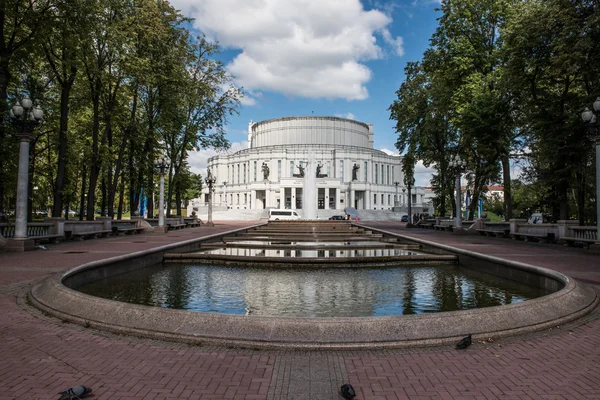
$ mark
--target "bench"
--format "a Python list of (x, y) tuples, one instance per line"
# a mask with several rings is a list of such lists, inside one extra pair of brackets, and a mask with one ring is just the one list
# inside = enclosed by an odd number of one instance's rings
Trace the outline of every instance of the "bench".
[(48, 234), (50, 235), (31, 236), (27, 239), (32, 239), (34, 240), (36, 245), (40, 244), (41, 243), (54, 243), (52, 244), (58, 243), (61, 238), (64, 238), (64, 236), (59, 234)]
[(450, 225), (433, 225), (433, 228), (436, 230), (448, 231), (452, 231), (453, 227)]
[(528, 241), (533, 242), (544, 241), (550, 243), (554, 243), (556, 239), (554, 233), (541, 234), (527, 233), (512, 233), (511, 236), (513, 240), (519, 240), (522, 238)]
[(576, 238), (574, 237), (562, 237), (561, 240), (564, 240), (566, 246), (580, 246), (584, 248), (589, 248), (589, 246), (597, 242), (595, 239)]
[(99, 230), (101, 231), (95, 230), (97, 231), (89, 231), (79, 232), (65, 231), (65, 236), (72, 239), (77, 240), (82, 240), (92, 238), (102, 237), (106, 237), (111, 234), (113, 234), (113, 230)]
[(167, 224), (168, 231), (169, 230), (176, 230), (185, 228), (188, 225), (184, 224)]
[(508, 237), (510, 234), (510, 229), (477, 229), (477, 231), (480, 235), (487, 236), (497, 236)]
[(113, 233), (116, 235), (120, 234), (118, 233), (131, 234), (137, 234), (143, 232), (145, 228), (135, 228), (137, 227), (127, 228), (117, 227), (116, 232), (113, 227)]
[(197, 227), (201, 226), (200, 222), (188, 222), (186, 221), (185, 223), (187, 227)]
[(434, 228), (435, 223), (431, 222), (420, 222), (415, 226), (427, 229), (431, 229)]

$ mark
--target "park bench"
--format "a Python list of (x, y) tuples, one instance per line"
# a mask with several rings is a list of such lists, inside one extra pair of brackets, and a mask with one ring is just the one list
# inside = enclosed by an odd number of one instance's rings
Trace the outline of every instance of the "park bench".
[(146, 229), (143, 227), (136, 227), (136, 221), (113, 221), (112, 226), (112, 231), (115, 236), (121, 233), (128, 235), (131, 234), (137, 234), (142, 232)]
[(448, 231), (452, 231), (453, 227), (452, 225), (433, 225), (433, 228), (436, 230)]
[(186, 225), (186, 227), (192, 227), (190, 228), (202, 226), (201, 225), (200, 221), (195, 218), (184, 218), (184, 221)]
[(478, 229), (476, 230), (480, 235), (485, 236), (496, 236), (506, 237), (510, 236), (510, 229)]
[(29, 236), (29, 239), (33, 239), (34, 240), (36, 245), (43, 243), (57, 243), (65, 236), (58, 234), (46, 234), (48, 235), (33, 236)]
[(554, 243), (556, 239), (555, 238), (555, 234), (553, 233), (537, 234), (539, 233), (520, 233), (512, 233), (511, 236), (513, 240), (518, 240), (523, 239), (527, 241), (533, 242), (537, 242), (542, 241), (549, 243)]
[(172, 224), (167, 224), (168, 230), (176, 230), (185, 228), (188, 225), (184, 224), (176, 224), (170, 223)]
[(92, 231), (75, 232), (69, 231), (65, 231), (66, 238), (70, 238), (74, 240), (81, 240), (102, 237), (106, 237), (109, 235), (113, 234), (113, 230), (94, 230)]
[(565, 245), (570, 246), (578, 246), (586, 248), (589, 248), (589, 246), (597, 242), (595, 239), (578, 238), (574, 237), (562, 237), (561, 240), (563, 240)]

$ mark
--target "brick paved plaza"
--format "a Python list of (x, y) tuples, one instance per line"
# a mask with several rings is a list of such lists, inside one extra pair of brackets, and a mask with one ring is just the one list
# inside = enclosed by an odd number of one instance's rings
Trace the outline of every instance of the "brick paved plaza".
[[(466, 351), (457, 351), (452, 348), (429, 348), (377, 351), (272, 351), (183, 345), (121, 336), (95, 331), (47, 317), (28, 305), (25, 294), (31, 284), (47, 276), (86, 262), (119, 255), (250, 225), (245, 222), (217, 222), (215, 226), (174, 231), (163, 235), (139, 235), (48, 245), (48, 249), (24, 253), (0, 253), (0, 399), (58, 399), (57, 393), (71, 386), (81, 384), (92, 387), (94, 399), (304, 399), (308, 400), (339, 399), (338, 389), (343, 382), (350, 382), (358, 392), (358, 399), (600, 399), (600, 314), (598, 310), (573, 323), (533, 334), (490, 342), (479, 340)], [(404, 230), (395, 223), (373, 223), (368, 225), (470, 250), (553, 269), (593, 285), (600, 285), (600, 257), (583, 250), (554, 245), (521, 243), (507, 239), (452, 235), (448, 233), (419, 230)]]

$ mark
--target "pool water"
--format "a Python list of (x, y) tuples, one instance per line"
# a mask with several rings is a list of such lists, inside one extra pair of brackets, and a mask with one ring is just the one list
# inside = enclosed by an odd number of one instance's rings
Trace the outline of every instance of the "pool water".
[(167, 263), (144, 268), (130, 273), (115, 276), (81, 286), (77, 290), (92, 295), (123, 302), (201, 312), (212, 312), (228, 314), (279, 317), (347, 317), (388, 316), (442, 312), (504, 305), (521, 302), (548, 294), (545, 290), (517, 282), (453, 265), (433, 265), (386, 268), (343, 268), (307, 269), (248, 268)]

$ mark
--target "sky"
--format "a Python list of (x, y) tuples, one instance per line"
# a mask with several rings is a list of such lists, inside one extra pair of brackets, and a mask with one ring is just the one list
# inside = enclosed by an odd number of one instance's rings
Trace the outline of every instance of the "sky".
[[(247, 148), (247, 131), (249, 122), (289, 116), (336, 116), (373, 124), (376, 149), (397, 155), (395, 124), (390, 118), (388, 109), (396, 97), (395, 93), (404, 79), (404, 68), (407, 62), (420, 60), (437, 25), (439, 1), (432, 0), (169, 0), (185, 16), (194, 18), (191, 31), (196, 34), (203, 33), (211, 40), (219, 42), (223, 52), (219, 57), (233, 77), (233, 84), (244, 91), (239, 114), (229, 118), (226, 128), (226, 136), (231, 144), (230, 153)], [(209, 149), (192, 153), (189, 160), (193, 172), (205, 174), (207, 159), (218, 153)], [(417, 186), (428, 186), (433, 170), (418, 163), (414, 177)]]

